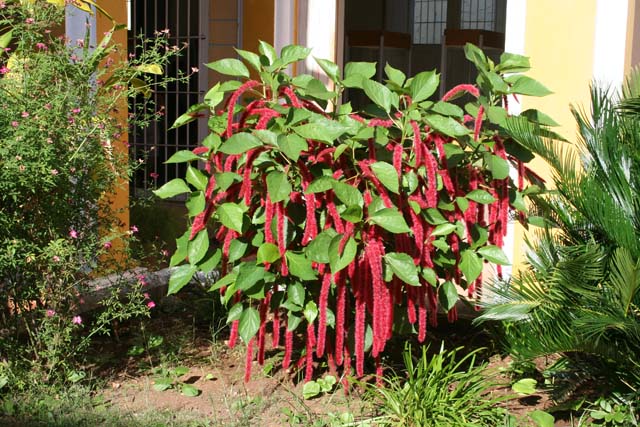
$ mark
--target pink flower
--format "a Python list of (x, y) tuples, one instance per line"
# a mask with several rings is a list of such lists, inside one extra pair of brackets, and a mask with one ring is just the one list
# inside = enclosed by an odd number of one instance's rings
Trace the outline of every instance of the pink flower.
[(44, 51), (48, 50), (48, 49), (45, 43), (39, 42), (41, 43), (36, 43), (36, 47), (40, 50), (44, 50)]
[(74, 108), (72, 111), (72, 113), (77, 114), (81, 112), (81, 109), (79, 108)]
[(132, 225), (134, 226), (131, 226), (131, 233), (134, 234), (138, 232), (139, 230), (137, 226), (136, 225)]
[(53, 317), (56, 313), (55, 311), (51, 309), (47, 309), (46, 312), (46, 317)]
[(72, 229), (70, 229), (69, 234), (69, 235), (72, 239), (76, 239), (78, 236), (78, 234), (76, 230)]
[(3, 75), (9, 72), (10, 71), (7, 67), (3, 65), (0, 69), (0, 74), (4, 74)]
[(138, 275), (137, 277), (138, 283), (142, 286), (146, 286), (148, 284), (144, 275)]
[(150, 173), (150, 177), (155, 180), (156, 179), (159, 177), (159, 174), (155, 172), (151, 172), (153, 173)]
[(44, 105), (44, 108), (47, 110), (51, 110), (52, 106), (50, 103), (48, 103)]
[(109, 241), (108, 241), (103, 244), (103, 248), (108, 250), (109, 249), (112, 247), (112, 243)]
[(36, 21), (32, 18), (27, 18), (25, 21), (26, 24), (32, 24)]
[(157, 305), (152, 301), (150, 301), (146, 304), (149, 309), (150, 307), (150, 309), (155, 307)]
[(194, 73), (198, 73), (199, 72), (199, 68), (197, 67), (191, 67), (191, 71)]
[(29, 113), (25, 111), (24, 110), (21, 114), (21, 117), (26, 118), (30, 117), (29, 116)]
[(81, 316), (77, 315), (78, 316), (74, 316), (71, 323), (79, 325), (82, 324), (82, 320)]
[(164, 250), (160, 250), (162, 251), (160, 252), (163, 257), (168, 257), (169, 255), (169, 251), (165, 249), (162, 249)]
[(12, 127), (16, 128), (17, 127), (19, 126), (19, 122), (15, 121), (12, 121), (11, 123)]
[(143, 293), (143, 295), (145, 298), (146, 299), (150, 299), (150, 297), (149, 293)]
[(59, 256), (55, 255), (52, 258), (53, 261), (57, 263), (58, 262), (60, 262), (60, 260)]
[(58, 175), (59, 171), (57, 169), (53, 169), (50, 171), (51, 175)]
[(85, 44), (84, 41), (84, 40), (80, 39), (76, 40), (76, 46), (83, 48)]

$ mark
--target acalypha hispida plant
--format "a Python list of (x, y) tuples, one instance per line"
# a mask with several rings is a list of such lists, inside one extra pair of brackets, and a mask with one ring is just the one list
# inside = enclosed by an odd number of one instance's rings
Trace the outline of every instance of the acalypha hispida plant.
[[(312, 379), (314, 358), (327, 357), (329, 367), (363, 375), (366, 352), (379, 364), (381, 352), (401, 321), (415, 326), (419, 341), (425, 340), (427, 323), (435, 324), (440, 309), (454, 322), (459, 288), (475, 299), (481, 291), (483, 260), (500, 266), (509, 262), (501, 249), (510, 215), (515, 211), (525, 223), (523, 196), (540, 191), (540, 179), (524, 165), (534, 156), (509, 136), (509, 128), (527, 120), (540, 125), (552, 124), (548, 117), (533, 109), (512, 117), (506, 109), (507, 95), (544, 95), (550, 92), (543, 85), (519, 73), (530, 68), (527, 57), (505, 53), (497, 66), (476, 47), (468, 44), (464, 52), (480, 71), (477, 83), (455, 87), (439, 101), (431, 100), (440, 83), (436, 72), (420, 72), (411, 79), (387, 64), (385, 85), (371, 79), (376, 73), (376, 63), (348, 62), (342, 74), (335, 63), (317, 58), (317, 64), (333, 82), (332, 90), (311, 75), (288, 76), (286, 67), (309, 56), (310, 49), (295, 45), (283, 47), (279, 57), (271, 45), (260, 43), (260, 54), (238, 50), (241, 59), (223, 59), (207, 65), (214, 71), (239, 78), (215, 86), (173, 125), (180, 126), (208, 112), (210, 133), (194, 151), (178, 151), (167, 162), (189, 162), (185, 179), (173, 179), (155, 192), (162, 199), (186, 193), (191, 227), (179, 239), (170, 265), (175, 267), (169, 285), (169, 294), (182, 289), (197, 271), (219, 270), (221, 278), (213, 285), (229, 308), (230, 346), (236, 345), (238, 336), (247, 344), (247, 380), (254, 357), (263, 363), (268, 329), (277, 348), (284, 333), (284, 369), (291, 365), (294, 337), (303, 336), (306, 348), (296, 366), (305, 367), (306, 380)], [(363, 91), (373, 104), (356, 113), (350, 104), (340, 102), (344, 88)], [(463, 109), (450, 101), (463, 95), (469, 101)], [(510, 167), (516, 171), (515, 183), (510, 177)]]

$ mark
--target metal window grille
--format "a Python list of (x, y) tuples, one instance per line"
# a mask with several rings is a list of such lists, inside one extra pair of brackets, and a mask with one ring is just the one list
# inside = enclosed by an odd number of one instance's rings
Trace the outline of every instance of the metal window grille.
[(462, 29), (475, 29), (500, 32), (504, 32), (505, 26), (506, 0), (463, 0), (461, 7), (461, 16), (460, 25)]
[[(195, 148), (206, 134), (206, 120), (198, 120), (174, 130), (169, 129), (177, 117), (186, 112), (189, 106), (198, 103), (206, 86), (206, 72), (196, 74), (186, 83), (170, 83), (163, 87), (157, 87), (151, 95), (155, 110), (162, 111), (163, 116), (161, 120), (153, 122), (147, 127), (130, 129), (131, 156), (137, 159), (146, 159), (145, 163), (137, 172), (131, 186), (133, 193), (145, 190), (155, 185), (159, 186), (177, 177), (185, 176), (186, 164), (164, 164), (176, 151)], [(131, 27), (129, 33), (129, 52), (136, 53), (139, 34), (149, 38), (154, 37), (156, 31), (169, 30), (169, 41), (172, 46), (186, 46), (179, 57), (173, 59), (165, 70), (166, 77), (177, 77), (182, 73), (190, 73), (193, 66), (201, 68), (207, 54), (208, 18), (208, 0), (133, 0), (131, 4)], [(136, 109), (138, 105), (135, 101), (130, 104), (130, 109)]]
[(440, 44), (447, 22), (447, 0), (415, 0), (414, 9), (414, 17), (413, 40), (413, 44)]

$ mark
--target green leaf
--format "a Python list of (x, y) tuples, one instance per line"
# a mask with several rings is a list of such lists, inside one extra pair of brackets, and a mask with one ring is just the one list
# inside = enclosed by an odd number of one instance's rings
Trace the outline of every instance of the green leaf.
[(316, 303), (313, 301), (309, 301), (305, 306), (303, 313), (308, 323), (313, 323), (317, 317), (318, 315), (318, 309)]
[(305, 290), (303, 286), (298, 282), (294, 282), (296, 283), (290, 284), (287, 288), (287, 300), (298, 306), (302, 307), (304, 305), (305, 297)]
[(199, 103), (192, 106), (188, 108), (187, 112), (178, 117), (173, 124), (170, 129), (174, 129), (184, 125), (197, 119), (202, 115), (198, 114), (201, 111), (210, 109), (208, 105), (204, 103)]
[(426, 71), (417, 74), (412, 78), (410, 86), (410, 91), (412, 99), (412, 102), (416, 103), (425, 100), (434, 94), (439, 85), (439, 75), (434, 71)]
[(12, 30), (10, 30), (2, 35), (1, 37), (0, 35), (0, 48), (4, 49), (8, 47), (11, 41), (13, 35)]
[(278, 171), (273, 171), (267, 175), (266, 182), (267, 180), (267, 190), (270, 198), (273, 203), (276, 203), (281, 201), (288, 200), (292, 191), (292, 187), (287, 178), (287, 176), (285, 173)]
[(261, 40), (259, 42), (259, 52), (266, 57), (269, 62), (268, 65), (270, 65), (274, 63), (277, 59), (277, 54), (273, 46), (268, 43)]
[(384, 208), (369, 215), (368, 220), (385, 229), (393, 233), (408, 233), (411, 231), (404, 218), (400, 212), (395, 208)]
[(363, 80), (363, 88), (365, 93), (374, 103), (382, 108), (385, 112), (389, 113), (391, 109), (392, 92), (385, 86), (375, 81), (371, 80)]
[(242, 154), (254, 148), (263, 146), (263, 143), (255, 136), (249, 133), (241, 132), (233, 135), (220, 146), (219, 151), (225, 154), (232, 155), (237, 155)]
[(256, 71), (260, 72), (261, 70), (261, 66), (260, 59), (259, 55), (258, 55), (253, 52), (248, 51), (234, 48), (237, 53), (241, 57), (251, 65)]
[(188, 186), (181, 178), (176, 178), (168, 182), (158, 189), (153, 191), (156, 196), (160, 198), (165, 199), (173, 197), (179, 194), (188, 193), (192, 192)]
[(340, 75), (339, 67), (333, 62), (326, 59), (314, 58), (320, 67), (332, 81), (337, 82), (340, 80)]
[(165, 377), (161, 377), (154, 380), (154, 382), (153, 389), (157, 391), (164, 391), (172, 388), (173, 386), (173, 380), (170, 378)]
[(303, 280), (309, 281), (316, 280), (316, 275), (314, 270), (313, 270), (311, 261), (303, 254), (287, 251), (285, 255), (286, 255), (287, 260), (290, 274), (299, 278)]
[(469, 201), (465, 198), (461, 197), (457, 197), (456, 196), (455, 201), (458, 207), (463, 213), (466, 212), (469, 206)]
[(186, 176), (186, 181), (198, 190), (204, 191), (207, 187), (208, 179), (203, 172), (189, 165), (187, 169)]
[(482, 260), (478, 257), (474, 251), (468, 249), (461, 251), (460, 258), (460, 262), (459, 266), (466, 279), (467, 283), (472, 283), (479, 277), (482, 272), (483, 268), (483, 264)]
[(350, 129), (346, 126), (337, 121), (324, 118), (322, 118), (313, 121), (313, 122), (292, 128), (292, 130), (303, 138), (308, 139), (326, 142), (331, 144)]
[(527, 72), (530, 68), (530, 62), (528, 57), (512, 53), (507, 52), (503, 52), (500, 57), (500, 63), (496, 67), (496, 71), (502, 72), (513, 73)]
[(519, 75), (507, 80), (512, 83), (512, 86), (510, 92), (513, 93), (531, 96), (541, 97), (554, 93), (539, 82), (527, 76)]
[(384, 255), (387, 266), (390, 267), (394, 274), (403, 281), (413, 286), (420, 286), (416, 265), (415, 265), (412, 257), (405, 253), (390, 252)]
[(339, 181), (333, 181), (333, 189), (338, 199), (347, 206), (355, 206), (364, 207), (364, 200), (359, 190), (352, 186), (343, 182)]
[(257, 264), (253, 262), (245, 262), (240, 265), (235, 283), (236, 289), (240, 291), (244, 291), (250, 289), (265, 277), (266, 273), (263, 266)]
[(489, 192), (480, 189), (476, 189), (468, 193), (465, 197), (470, 200), (483, 204), (490, 204), (495, 202), (496, 200)]
[(194, 386), (190, 384), (182, 383), (180, 388), (181, 390), (182, 395), (189, 397), (195, 397), (197, 396), (202, 392)]
[(485, 55), (480, 48), (470, 43), (466, 43), (465, 48), (464, 46), (465, 57), (475, 65), (480, 70), (487, 70), (488, 68), (487, 59)]
[(258, 248), (257, 255), (257, 259), (256, 257), (257, 262), (262, 264), (269, 263), (273, 263), (279, 259), (280, 259), (280, 255), (278, 247), (272, 243), (264, 243)]
[(553, 427), (555, 424), (555, 420), (554, 416), (546, 412), (539, 410), (535, 410), (529, 413), (529, 417), (535, 422), (538, 427)]
[(214, 291), (222, 288), (229, 285), (234, 284), (237, 278), (237, 271), (235, 268), (233, 271), (224, 276), (218, 280), (210, 287), (209, 291)]
[(477, 251), (483, 258), (493, 263), (501, 265), (510, 265), (510, 262), (508, 258), (501, 249), (497, 246), (493, 245), (489, 245), (481, 248)]
[(315, 179), (314, 181), (310, 183), (305, 192), (306, 194), (313, 193), (324, 192), (329, 190), (333, 188), (333, 184), (337, 181), (330, 176), (322, 176)]
[(400, 193), (399, 192), (399, 179), (398, 174), (394, 166), (386, 162), (379, 161), (371, 164), (370, 166), (375, 175), (378, 179), (387, 189), (396, 194)]
[(384, 70), (388, 78), (391, 82), (395, 84), (399, 87), (402, 87), (406, 79), (406, 75), (401, 71), (392, 67), (389, 63), (386, 63)]
[(187, 285), (197, 270), (197, 267), (194, 265), (183, 265), (175, 268), (172, 272), (169, 280), (168, 291), (168, 295), (176, 293), (180, 290), (186, 285)]
[(366, 79), (373, 77), (377, 72), (376, 68), (376, 64), (372, 62), (350, 62), (345, 65), (344, 72), (345, 78), (357, 75), (364, 77)]
[(523, 395), (530, 395), (536, 393), (536, 389), (537, 381), (532, 378), (525, 378), (516, 382), (512, 385), (512, 389), (517, 393)]
[(352, 205), (347, 207), (344, 211), (340, 213), (340, 217), (352, 223), (356, 224), (362, 221), (363, 213), (363, 208), (356, 205)]
[(225, 191), (230, 187), (233, 183), (242, 181), (242, 177), (238, 174), (231, 172), (224, 172), (215, 174), (216, 185), (220, 190)]
[(196, 264), (203, 259), (207, 252), (209, 247), (209, 238), (208, 233), (206, 229), (199, 232), (194, 239), (190, 241), (188, 247), (188, 252), (189, 262), (192, 266)]
[(226, 58), (206, 64), (207, 67), (221, 74), (228, 75), (236, 77), (244, 77), (249, 78), (250, 74), (246, 66), (239, 60), (231, 58)]
[(190, 234), (190, 229), (187, 229), (183, 235), (176, 239), (176, 250), (172, 256), (170, 262), (170, 267), (174, 267), (179, 263), (186, 258)]
[(287, 157), (294, 161), (297, 161), (299, 157), (301, 152), (308, 150), (308, 145), (307, 141), (303, 138), (295, 134), (281, 135), (283, 134), (279, 135), (278, 134), (277, 143), (280, 149)]
[(230, 243), (229, 248), (228, 263), (232, 263), (242, 258), (245, 254), (249, 244), (238, 239), (233, 239)]
[(239, 320), (238, 332), (243, 341), (247, 343), (255, 336), (258, 331), (260, 327), (260, 317), (258, 311), (251, 307), (247, 307), (243, 312)]
[(282, 48), (280, 56), (283, 63), (285, 65), (306, 59), (310, 53), (312, 49), (297, 45), (287, 45)]
[(205, 208), (206, 203), (204, 194), (201, 190), (190, 194), (185, 204), (187, 208), (189, 217), (194, 217), (201, 213)]
[(191, 150), (180, 150), (173, 154), (169, 159), (164, 162), (165, 164), (180, 163), (196, 160), (200, 160), (199, 156), (194, 154)]
[(446, 281), (440, 286), (439, 291), (439, 300), (445, 311), (447, 312), (453, 308), (457, 302), (459, 298), (455, 285), (450, 281)]
[(329, 252), (329, 248), (333, 238), (337, 236), (337, 232), (332, 229), (327, 229), (318, 234), (306, 247), (305, 252), (308, 258), (315, 262), (326, 264), (330, 262)]
[(548, 115), (538, 110), (534, 109), (528, 109), (521, 112), (519, 115), (525, 117), (531, 122), (546, 126), (550, 126), (554, 127), (560, 125)]
[[(164, 74), (163, 70), (161, 66), (157, 64), (142, 64), (135, 67), (136, 70), (145, 73), (157, 75), (162, 75)], [(0, 45), (2, 42), (0, 38), (0, 40)]]
[(331, 242), (328, 253), (331, 272), (335, 274), (339, 271), (347, 267), (355, 258), (357, 251), (357, 242), (352, 238), (354, 237), (349, 238), (344, 247), (342, 254), (339, 251), (339, 245), (343, 235), (336, 235)]
[(448, 136), (454, 137), (458, 137), (468, 135), (470, 132), (470, 130), (460, 123), (452, 118), (447, 116), (443, 116), (434, 114), (430, 114), (425, 117), (426, 122), (433, 128), (438, 131)]
[(430, 285), (435, 286), (437, 285), (438, 281), (437, 275), (436, 275), (435, 271), (431, 268), (426, 267), (422, 269), (421, 275)]
[(204, 103), (206, 103), (210, 109), (215, 108), (224, 98), (224, 92), (220, 90), (220, 83), (216, 83), (204, 96)]
[(463, 118), (464, 114), (463, 110), (458, 106), (454, 104), (442, 101), (438, 101), (432, 108), (432, 111), (445, 116), (450, 116), (459, 118)]
[(507, 178), (509, 175), (509, 163), (504, 159), (496, 155), (488, 153), (485, 153), (484, 157), (484, 161), (486, 166), (490, 171), (492, 175), (493, 179), (499, 180)]
[(234, 304), (229, 311), (227, 317), (226, 323), (229, 324), (236, 320), (239, 320), (244, 310), (243, 304), (241, 302)]
[(243, 224), (244, 216), (244, 210), (238, 205), (234, 203), (224, 203), (216, 209), (217, 216), (221, 223), (226, 227), (241, 233)]
[(302, 393), (304, 399), (310, 399), (314, 397), (319, 395), (321, 391), (320, 389), (320, 385), (315, 381), (310, 381), (306, 383), (305, 383), (303, 387)]
[(438, 225), (437, 225), (432, 232), (431, 236), (446, 236), (450, 234), (456, 230), (456, 224), (450, 223), (443, 223)]

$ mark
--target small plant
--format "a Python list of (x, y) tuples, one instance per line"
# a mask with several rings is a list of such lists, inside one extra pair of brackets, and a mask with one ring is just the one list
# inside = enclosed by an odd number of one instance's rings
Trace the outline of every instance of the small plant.
[(486, 373), (486, 363), (476, 364), (476, 355), (481, 350), (475, 350), (458, 359), (458, 353), (462, 348), (446, 352), (442, 346), (439, 353), (429, 357), (428, 347), (423, 347), (417, 361), (413, 358), (411, 347), (407, 346), (403, 354), (406, 371), (406, 378), (396, 376), (383, 379), (384, 387), (369, 385), (369, 393), (381, 415), (373, 419), (376, 425), (385, 426), (426, 427), (431, 426), (496, 426), (501, 424), (506, 416), (506, 411), (496, 406), (499, 402), (512, 398), (508, 396), (492, 397), (490, 389), (498, 384)]
[(635, 427), (640, 425), (640, 415), (638, 412), (638, 399), (623, 398), (619, 396), (614, 398), (600, 397), (586, 412), (594, 421), (594, 426), (627, 427)]
[(191, 384), (186, 383), (180, 380), (180, 378), (189, 372), (189, 368), (183, 366), (179, 366), (171, 369), (167, 368), (157, 368), (155, 372), (157, 376), (154, 381), (153, 389), (159, 391), (174, 389), (178, 391), (185, 396), (194, 397), (198, 396), (201, 392), (200, 390)]
[(303, 399), (309, 399), (318, 396), (324, 393), (328, 393), (332, 391), (337, 382), (335, 376), (330, 375), (326, 375), (325, 377), (310, 381), (306, 382), (303, 387)]

